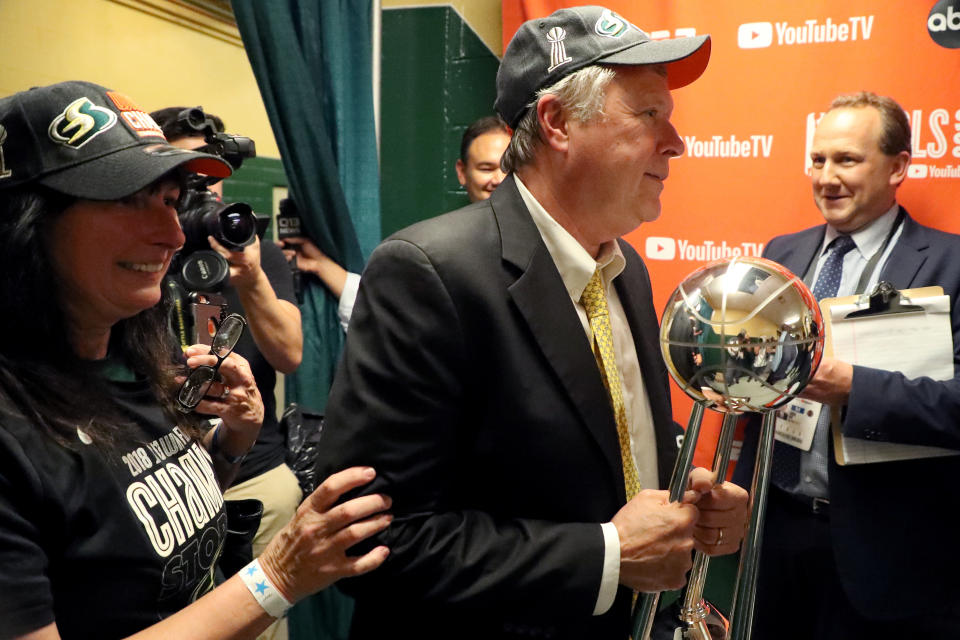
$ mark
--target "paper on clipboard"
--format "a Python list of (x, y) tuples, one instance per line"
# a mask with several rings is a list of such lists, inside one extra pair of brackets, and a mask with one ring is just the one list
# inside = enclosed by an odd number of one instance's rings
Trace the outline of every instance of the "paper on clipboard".
[[(824, 354), (850, 363), (879, 369), (899, 372), (909, 378), (925, 376), (940, 380), (953, 378), (953, 348), (949, 296), (944, 295), (941, 286), (900, 291), (912, 304), (923, 308), (923, 312), (871, 315), (851, 319), (847, 317), (850, 312), (866, 308), (866, 304), (858, 304), (860, 296), (828, 299), (821, 301), (828, 338)], [(847, 465), (953, 455), (959, 455), (960, 451), (927, 446), (871, 441), (842, 435), (839, 407), (833, 407), (831, 420), (835, 454), (838, 464)]]

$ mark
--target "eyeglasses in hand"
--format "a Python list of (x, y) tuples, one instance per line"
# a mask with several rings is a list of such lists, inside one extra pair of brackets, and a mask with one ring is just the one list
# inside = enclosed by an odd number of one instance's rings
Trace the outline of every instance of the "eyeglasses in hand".
[(202, 365), (192, 369), (181, 386), (177, 398), (178, 407), (182, 412), (187, 413), (195, 409), (207, 393), (212, 383), (216, 381), (219, 368), (223, 361), (233, 350), (243, 332), (246, 322), (243, 317), (237, 314), (230, 314), (221, 322), (212, 340), (210, 353), (218, 358), (214, 366)]

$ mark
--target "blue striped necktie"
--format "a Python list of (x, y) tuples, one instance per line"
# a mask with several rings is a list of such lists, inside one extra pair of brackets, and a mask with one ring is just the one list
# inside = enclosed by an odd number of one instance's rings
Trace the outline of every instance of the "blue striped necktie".
[[(841, 282), (844, 256), (856, 246), (849, 235), (839, 235), (828, 246), (828, 254), (822, 266), (812, 291), (817, 300), (837, 296)], [(801, 452), (799, 448), (783, 443), (778, 443), (774, 448), (772, 468), (772, 479), (775, 485), (785, 490), (792, 490), (799, 483)], [(817, 427), (818, 432), (829, 427), (829, 408), (824, 405)], [(818, 433), (813, 446), (825, 435)]]

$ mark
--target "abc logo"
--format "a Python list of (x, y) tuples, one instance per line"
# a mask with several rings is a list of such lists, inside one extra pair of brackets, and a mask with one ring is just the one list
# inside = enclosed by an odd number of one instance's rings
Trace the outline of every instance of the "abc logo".
[(933, 40), (942, 47), (955, 49), (960, 47), (960, 0), (939, 0), (930, 11), (927, 22), (928, 32)]

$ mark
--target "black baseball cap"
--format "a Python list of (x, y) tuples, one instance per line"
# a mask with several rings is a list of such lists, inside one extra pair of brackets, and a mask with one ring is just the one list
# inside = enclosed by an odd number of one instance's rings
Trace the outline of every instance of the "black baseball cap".
[(125, 95), (88, 82), (69, 81), (52, 85), (34, 88), (0, 99), (0, 190), (28, 183), (35, 182), (65, 194), (91, 200), (115, 200), (135, 193), (177, 167), (203, 175), (225, 178), (232, 173), (231, 165), (214, 155), (179, 149), (170, 145), (153, 119)]
[(496, 80), (497, 94), (495, 109), (512, 128), (516, 126), (539, 90), (551, 85), (573, 72), (592, 64), (615, 65), (666, 64), (667, 80), (669, 89), (677, 89), (693, 82), (703, 73), (709, 60), (711, 47), (710, 35), (704, 35), (652, 41), (649, 35), (613, 11), (600, 6), (582, 6), (557, 10), (549, 16), (525, 22), (510, 41), (500, 64)]

